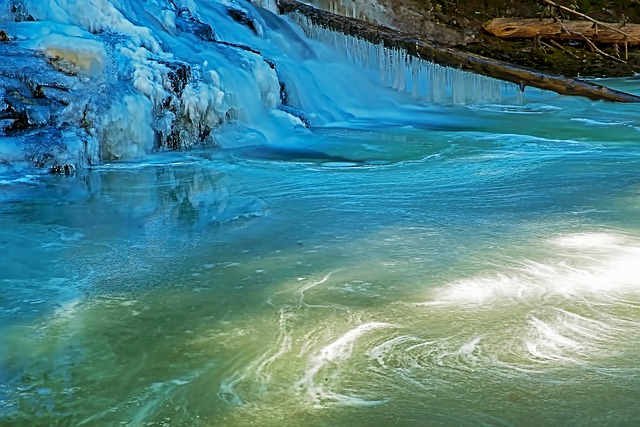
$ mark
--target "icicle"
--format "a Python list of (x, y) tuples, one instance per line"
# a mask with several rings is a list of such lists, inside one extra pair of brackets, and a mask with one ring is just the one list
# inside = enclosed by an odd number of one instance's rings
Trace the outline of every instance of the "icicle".
[(430, 102), (464, 104), (501, 101), (507, 98), (518, 101), (519, 90), (515, 84), (443, 66), (411, 56), (401, 49), (385, 47), (382, 43), (374, 44), (362, 39), (344, 34), (318, 26), (300, 14), (294, 13), (290, 17), (300, 25), (308, 36), (329, 45), (355, 64), (365, 69), (377, 71), (381, 83), (402, 92), (407, 92), (417, 99)]
[(311, 0), (306, 2), (314, 6), (332, 13), (352, 18), (356, 18), (368, 22), (372, 22), (384, 25), (390, 25), (389, 17), (390, 15), (386, 10), (377, 0)]

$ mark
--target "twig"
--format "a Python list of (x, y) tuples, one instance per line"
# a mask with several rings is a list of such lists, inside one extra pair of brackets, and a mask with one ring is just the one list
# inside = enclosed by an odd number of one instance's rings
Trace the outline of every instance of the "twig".
[[(628, 60), (627, 39), (628, 35), (623, 32), (616, 30), (617, 31), (625, 36), (625, 61), (619, 58), (608, 54), (599, 49), (594, 43), (581, 32), (575, 33), (570, 32), (564, 25), (560, 20), (560, 25), (562, 30), (568, 34), (579, 34), (587, 43), (591, 47), (592, 51), (612, 60), (616, 62), (627, 64), (626, 60)], [(587, 18), (595, 24), (597, 30), (598, 21), (591, 18), (586, 15), (570, 10), (572, 9), (564, 8), (579, 15)], [(556, 4), (548, 0), (541, 0), (552, 5)], [(605, 24), (602, 24), (606, 27), (609, 27)], [(560, 7), (565, 7), (563, 6), (557, 6)]]
[[(546, 47), (552, 49), (552, 46), (545, 42), (541, 40), (539, 41), (541, 42), (539, 42), (542, 47)], [(546, 51), (545, 52), (546, 54)]]
[(621, 59), (614, 56), (608, 54), (599, 49), (592, 41), (587, 38), (584, 34), (580, 33), (580, 34), (588, 44), (591, 48), (593, 52), (597, 53), (614, 61), (622, 63), (627, 64), (627, 62)]
[(626, 36), (625, 37), (625, 60), (628, 60), (628, 40)]
[(542, 42), (540, 35), (537, 35), (534, 39), (534, 51), (539, 50), (546, 54), (546, 52), (543, 45), (545, 44), (547, 44)]
[[(559, 24), (561, 28), (566, 34), (571, 35), (576, 34), (572, 32), (567, 28), (566, 27), (562, 21), (558, 21)], [(580, 35), (584, 37), (585, 36), (581, 33), (579, 33)]]
[(603, 27), (607, 28), (624, 36), (635, 40), (640, 42), (640, 38), (635, 37), (628, 34), (612, 26), (597, 20), (585, 14), (578, 12), (574, 10), (558, 4), (550, 0), (540, 0), (549, 5), (557, 8), (564, 11), (574, 14), (592, 22)]
[(549, 39), (549, 43), (553, 45), (555, 47), (572, 56), (576, 59), (579, 57), (572, 52), (567, 49), (559, 43), (552, 39)]

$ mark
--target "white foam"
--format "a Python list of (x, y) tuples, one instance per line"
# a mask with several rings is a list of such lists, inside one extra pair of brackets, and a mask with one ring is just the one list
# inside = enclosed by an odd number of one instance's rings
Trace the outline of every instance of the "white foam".
[(305, 296), (305, 292), (317, 286), (325, 283), (329, 280), (332, 275), (341, 270), (338, 270), (327, 273), (322, 279), (311, 281), (300, 288), (298, 292), (299, 296), (299, 305), (305, 305), (310, 306), (304, 300)]
[(524, 334), (525, 345), (529, 355), (538, 361), (549, 362), (560, 362), (585, 363), (591, 353), (595, 354), (601, 352), (604, 345), (612, 341), (616, 334), (623, 332), (623, 328), (615, 326), (615, 319), (610, 318), (608, 322), (593, 319), (568, 311), (559, 309), (553, 315), (543, 318), (532, 314), (528, 320), (528, 327)]
[(398, 346), (408, 343), (420, 342), (422, 343), (419, 339), (411, 336), (405, 336), (401, 336), (395, 337), (375, 347), (367, 352), (368, 356), (374, 359), (378, 362), (380, 366), (385, 367), (386, 365), (386, 361), (385, 359), (388, 355), (391, 352)]
[(505, 267), (500, 271), (458, 280), (447, 284), (431, 292), (432, 298), (423, 305), (469, 305), (490, 307), (496, 304), (506, 304), (539, 300), (546, 300), (553, 297), (574, 298), (599, 298), (607, 300), (622, 297), (627, 293), (640, 294), (640, 277), (637, 273), (637, 267), (640, 263), (640, 240), (611, 233), (582, 233), (558, 237), (548, 242), (550, 255), (540, 260), (526, 259)]
[(451, 282), (429, 292), (430, 299), (420, 305), (432, 308), (465, 309), (465, 315), (477, 319), (492, 318), (497, 313), (509, 321), (497, 323), (492, 321), (486, 324), (466, 325), (475, 337), (452, 352), (443, 341), (428, 349), (440, 363), (483, 364), (529, 370), (551, 364), (586, 364), (596, 357), (614, 357), (638, 328), (638, 321), (626, 313), (640, 304), (640, 277), (637, 273), (637, 267), (640, 263), (640, 239), (616, 233), (597, 232), (565, 235), (548, 240), (542, 252), (534, 258), (513, 261), (512, 265), (497, 267), (495, 271)]
[(624, 122), (616, 121), (611, 121), (597, 120), (585, 118), (572, 118), (569, 120), (583, 123), (589, 126), (630, 126), (634, 122), (628, 121), (622, 121)]
[(291, 315), (285, 308), (279, 309), (278, 330), (278, 334), (276, 339), (274, 345), (267, 347), (265, 352), (261, 354), (254, 360), (247, 364), (242, 368), (234, 372), (228, 377), (222, 380), (218, 393), (221, 398), (228, 402), (235, 404), (239, 404), (244, 401), (241, 393), (239, 390), (238, 384), (245, 382), (249, 382), (258, 387), (260, 392), (264, 393), (268, 387), (271, 381), (271, 376), (270, 367), (290, 351), (292, 347), (292, 338), (288, 329), (288, 320)]
[(454, 354), (458, 356), (468, 360), (474, 362), (478, 360), (478, 358), (475, 353), (479, 348), (479, 344), (482, 338), (481, 336), (476, 336), (467, 342), (462, 344), (459, 348)]
[[(380, 322), (371, 322), (360, 325), (355, 328), (350, 330), (333, 342), (326, 346), (309, 358), (308, 366), (303, 377), (296, 384), (296, 388), (305, 391), (313, 403), (318, 404), (330, 402), (345, 405), (358, 406), (379, 404), (382, 401), (376, 400), (369, 400), (355, 396), (350, 396), (326, 390), (322, 381), (316, 382), (316, 376), (323, 370), (328, 369), (331, 364), (338, 363), (350, 357), (352, 353), (355, 343), (363, 334), (382, 328), (394, 327), (392, 324)], [(335, 374), (324, 373), (327, 381), (329, 376), (333, 377)]]

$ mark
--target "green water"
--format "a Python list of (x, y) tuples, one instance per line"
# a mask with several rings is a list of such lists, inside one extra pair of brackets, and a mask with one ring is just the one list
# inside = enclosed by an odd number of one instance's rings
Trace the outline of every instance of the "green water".
[(444, 107), (438, 113), (455, 118), (447, 129), (431, 129), (418, 112), (397, 124), (359, 123), (314, 131), (313, 146), (331, 155), (368, 161), (352, 168), (315, 161), (271, 161), (209, 151), (155, 155), (141, 162), (105, 165), (72, 177), (35, 176), (28, 182), (3, 183), (0, 236), (3, 268), (0, 272), (0, 424), (39, 426), (251, 426), (637, 425), (640, 420), (640, 328), (640, 156), (637, 108), (558, 98), (527, 106)]

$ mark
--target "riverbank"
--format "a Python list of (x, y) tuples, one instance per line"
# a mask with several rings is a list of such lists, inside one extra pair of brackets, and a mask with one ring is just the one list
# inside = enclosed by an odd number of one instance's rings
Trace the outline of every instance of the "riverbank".
[[(557, 12), (545, 6), (539, 1), (477, 0), (452, 1), (448, 0), (390, 0), (386, 5), (392, 25), (403, 31), (416, 34), (423, 38), (437, 43), (456, 47), (460, 50), (535, 69), (543, 72), (572, 77), (599, 78), (604, 77), (623, 77), (632, 76), (640, 70), (640, 49), (630, 49), (627, 63), (614, 61), (592, 50), (586, 43), (574, 43), (557, 46), (544, 40), (540, 43), (533, 40), (505, 40), (495, 37), (483, 30), (483, 26), (488, 20), (499, 17), (538, 18), (543, 15), (547, 17)], [(615, 1), (585, 0), (580, 12), (604, 22), (640, 22), (635, 7)], [(613, 54), (614, 46), (598, 46), (604, 53)], [(563, 19), (574, 19), (571, 14), (565, 13)]]

